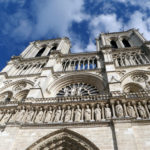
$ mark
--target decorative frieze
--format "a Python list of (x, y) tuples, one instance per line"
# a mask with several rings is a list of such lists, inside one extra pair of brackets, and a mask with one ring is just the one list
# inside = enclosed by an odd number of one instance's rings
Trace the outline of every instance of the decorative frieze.
[(7, 123), (20, 124), (60, 124), (60, 125), (64, 123), (84, 123), (99, 122), (108, 121), (112, 119), (122, 119), (120, 120), (129, 119), (135, 120), (138, 119), (150, 119), (150, 101), (136, 101), (132, 100), (128, 101), (124, 100), (120, 100), (116, 99), (117, 100), (111, 100), (111, 102), (95, 102), (85, 103), (87, 102), (81, 103), (63, 104), (59, 104), (43, 105), (45, 104), (37, 105), (33, 104), (29, 106), (29, 105), (18, 106), (17, 108), (1, 108), (0, 111), (0, 125), (3, 126), (7, 124)]

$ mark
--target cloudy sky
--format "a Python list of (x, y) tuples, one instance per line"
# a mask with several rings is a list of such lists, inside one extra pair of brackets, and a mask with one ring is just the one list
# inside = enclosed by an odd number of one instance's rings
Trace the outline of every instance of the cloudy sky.
[(127, 30), (131, 28), (137, 28), (144, 35), (147, 40), (150, 40), (150, 0), (0, 0), (0, 65), (0, 70), (4, 67), (12, 55), (17, 55), (27, 46), (29, 42), (36, 40), (41, 40), (54, 38), (61, 37), (69, 37), (72, 43), (71, 52), (78, 52), (95, 51), (95, 38), (102, 32), (111, 32), (118, 31)]

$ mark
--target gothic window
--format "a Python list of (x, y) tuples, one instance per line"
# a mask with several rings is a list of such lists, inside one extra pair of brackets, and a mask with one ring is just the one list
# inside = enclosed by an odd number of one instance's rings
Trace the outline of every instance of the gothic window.
[(58, 97), (63, 96), (79, 96), (94, 95), (99, 94), (99, 92), (96, 87), (93, 86), (88, 84), (82, 83), (73, 83), (75, 84), (71, 84), (63, 88), (59, 91), (57, 95)]
[(35, 57), (39, 57), (42, 56), (43, 52), (45, 51), (46, 47), (44, 47), (40, 49), (38, 53), (37, 53)]
[(6, 92), (0, 95), (0, 101), (6, 102), (10, 102), (12, 97), (12, 93), (10, 92)]
[(124, 88), (124, 92), (131, 93), (133, 93), (143, 91), (143, 88), (138, 84), (133, 83), (129, 83), (125, 85)]
[(50, 56), (51, 52), (56, 50), (58, 46), (58, 44), (54, 44), (50, 50), (47, 56)]
[(122, 42), (124, 45), (124, 47), (131, 47), (130, 43), (125, 39), (123, 39)]
[(112, 48), (118, 48), (117, 44), (115, 43), (117, 42), (113, 40), (109, 43), (111, 43)]

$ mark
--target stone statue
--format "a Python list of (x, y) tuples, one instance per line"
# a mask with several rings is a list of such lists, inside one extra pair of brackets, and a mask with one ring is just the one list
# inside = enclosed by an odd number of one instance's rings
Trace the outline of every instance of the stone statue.
[(58, 108), (55, 113), (54, 123), (55, 122), (59, 122), (60, 120), (61, 114), (62, 110), (61, 112), (61, 107), (59, 105)]
[(0, 122), (1, 125), (6, 125), (6, 124), (9, 120), (11, 116), (10, 110), (7, 110), (4, 116)]
[(33, 122), (34, 112), (34, 110), (32, 106), (31, 108), (28, 112), (27, 114), (26, 121), (28, 123), (32, 123)]
[(118, 118), (119, 117), (120, 118), (124, 116), (123, 111), (122, 105), (121, 105), (119, 101), (117, 101), (117, 104), (115, 108), (116, 108), (116, 113)]
[(82, 86), (80, 86), (77, 91), (77, 96), (82, 96), (81, 89), (82, 91)]
[(95, 119), (96, 121), (100, 121), (101, 119), (101, 112), (100, 105), (99, 104), (95, 105), (97, 106), (94, 112), (95, 112)]
[(69, 90), (66, 86), (66, 88), (64, 88), (64, 96), (69, 96)]
[(131, 117), (136, 117), (135, 111), (133, 107), (133, 105), (132, 107), (129, 101), (127, 104), (127, 112), (130, 118)]
[(51, 122), (52, 114), (53, 114), (52, 107), (49, 107), (49, 109), (46, 114), (45, 121), (43, 122), (47, 123)]
[(75, 122), (80, 122), (81, 118), (81, 113), (82, 113), (80, 108), (78, 104), (77, 107), (75, 111)]
[(73, 86), (71, 90), (71, 96), (75, 96), (77, 91), (76, 86), (74, 83)]
[(23, 105), (22, 109), (19, 110), (16, 115), (16, 122), (22, 122), (24, 117), (26, 113), (25, 107)]
[(112, 114), (111, 113), (111, 109), (109, 108), (109, 104), (106, 104), (105, 111), (105, 115), (106, 119), (111, 119)]
[(11, 110), (11, 114), (12, 114), (10, 119), (9, 120), (10, 123), (16, 122), (15, 121), (17, 113), (17, 110), (11, 109), (10, 112)]
[(146, 118), (146, 112), (144, 108), (141, 104), (141, 102), (138, 102), (138, 104), (137, 109), (141, 118)]
[(35, 121), (33, 122), (38, 123), (42, 123), (43, 119), (43, 112), (44, 114), (42, 107), (40, 107), (40, 109), (36, 116)]
[(85, 117), (85, 121), (91, 121), (91, 108), (90, 110), (89, 105), (86, 105), (86, 108), (84, 113)]
[(64, 122), (69, 122), (71, 120), (71, 116), (72, 112), (69, 105), (68, 107), (67, 105), (67, 109), (64, 114), (65, 115)]

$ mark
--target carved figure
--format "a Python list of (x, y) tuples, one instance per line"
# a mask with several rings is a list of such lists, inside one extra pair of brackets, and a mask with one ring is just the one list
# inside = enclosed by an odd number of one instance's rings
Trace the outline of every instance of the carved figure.
[(47, 123), (51, 122), (52, 114), (53, 114), (52, 107), (49, 107), (49, 109), (46, 114), (45, 121)]
[(73, 86), (71, 90), (71, 96), (75, 96), (77, 91), (76, 86), (74, 83)]
[(26, 112), (25, 107), (21, 107), (23, 108), (19, 110), (16, 115), (16, 122), (22, 122)]
[(119, 101), (117, 101), (117, 104), (115, 108), (116, 108), (116, 113), (118, 118), (119, 117), (120, 118), (124, 116), (123, 111), (122, 105), (121, 105)]
[(66, 110), (64, 115), (65, 115), (64, 121), (67, 122), (69, 122), (71, 120), (71, 116), (72, 112), (69, 105), (68, 107), (67, 105), (67, 110)]
[(55, 113), (54, 123), (55, 122), (59, 122), (60, 120), (61, 114), (62, 110), (61, 112), (61, 107), (59, 105), (58, 108)]
[(81, 110), (78, 104), (77, 107), (75, 111), (75, 122), (80, 122), (81, 116)]
[(144, 108), (141, 104), (141, 102), (138, 102), (138, 104), (137, 109), (141, 118), (146, 118), (146, 112)]
[(95, 105), (97, 106), (95, 110), (95, 119), (96, 121), (100, 121), (101, 119), (101, 110), (99, 104)]
[(84, 113), (85, 115), (85, 121), (91, 121), (91, 108), (90, 110), (89, 105), (86, 105), (86, 108)]
[(41, 123), (43, 120), (43, 113), (44, 113), (42, 108), (41, 106), (40, 110), (36, 116), (35, 121), (35, 123)]
[(127, 112), (130, 118), (131, 117), (136, 117), (136, 116), (133, 106), (132, 107), (129, 101), (127, 104)]
[(7, 110), (4, 116), (0, 122), (1, 125), (6, 125), (6, 124), (9, 120), (11, 116), (10, 110)]
[(69, 90), (66, 86), (66, 88), (64, 88), (64, 96), (69, 96)]
[(77, 96), (81, 96), (82, 95), (81, 90), (82, 90), (82, 86), (80, 86), (77, 91)]
[(111, 113), (111, 109), (109, 108), (109, 104), (106, 104), (105, 111), (105, 115), (106, 119), (110, 119), (112, 115)]
[(31, 107), (32, 108), (28, 111), (26, 119), (26, 122), (29, 123), (33, 122), (34, 113), (34, 109)]

